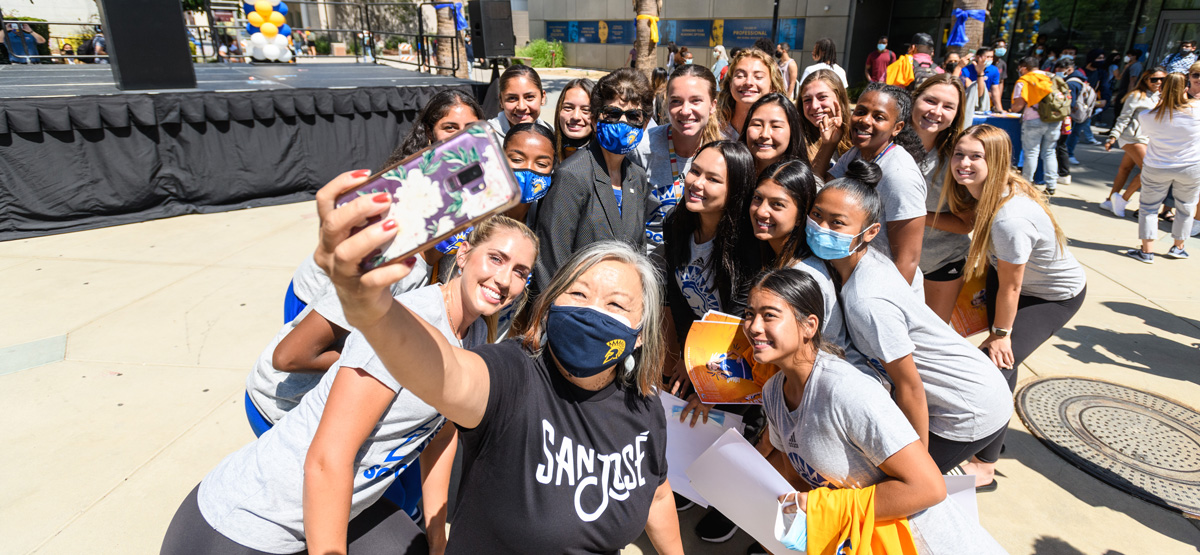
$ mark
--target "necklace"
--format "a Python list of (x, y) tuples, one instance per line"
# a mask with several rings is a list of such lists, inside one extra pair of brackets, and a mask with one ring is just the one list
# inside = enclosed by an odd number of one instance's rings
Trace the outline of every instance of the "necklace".
[(459, 333), (454, 321), (452, 305), (451, 300), (452, 296), (449, 291), (450, 285), (446, 283), (446, 285), (439, 287), (443, 296), (444, 301), (446, 308), (446, 314), (449, 322), (450, 328), (457, 338)]

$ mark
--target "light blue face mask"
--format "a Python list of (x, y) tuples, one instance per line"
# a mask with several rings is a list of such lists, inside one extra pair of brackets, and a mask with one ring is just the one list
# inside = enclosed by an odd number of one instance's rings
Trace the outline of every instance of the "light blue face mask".
[(789, 550), (803, 552), (807, 551), (807, 530), (806, 513), (799, 510), (795, 513), (783, 513), (784, 507), (796, 504), (792, 502), (779, 503), (776, 516), (775, 531), (776, 539)]
[(877, 50), (881, 52), (885, 50), (887, 45), (884, 43), (878, 43), (877, 46)]
[(848, 257), (852, 254), (850, 248), (854, 240), (862, 235), (874, 226), (868, 227), (856, 235), (850, 235), (823, 228), (809, 216), (806, 225), (806, 239), (812, 253), (823, 260), (836, 260)]
[(644, 129), (635, 127), (623, 121), (615, 123), (608, 123), (602, 122), (598, 123), (596, 136), (600, 146), (604, 149), (615, 154), (626, 154), (635, 149), (642, 138)]
[(1002, 47), (1003, 48), (996, 48), (994, 52), (997, 57), (1003, 58), (1007, 53), (1007, 49)]
[(987, 60), (985, 60), (984, 64), (985, 68), (989, 66), (993, 65), (993, 60), (989, 59)]

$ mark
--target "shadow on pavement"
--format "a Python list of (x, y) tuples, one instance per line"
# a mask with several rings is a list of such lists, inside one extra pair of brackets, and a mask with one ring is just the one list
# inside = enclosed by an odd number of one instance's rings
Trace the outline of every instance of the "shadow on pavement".
[(1176, 314), (1151, 306), (1122, 301), (1107, 301), (1100, 304), (1115, 312), (1142, 319), (1144, 324), (1171, 333), (1185, 335), (1200, 342), (1200, 320), (1196, 320)]
[[(1056, 485), (1081, 501), (1095, 507), (1104, 507), (1124, 514), (1149, 528), (1185, 545), (1197, 546), (1195, 551), (1200, 554), (1200, 532), (1195, 532), (1192, 526), (1181, 526), (1177, 519), (1187, 520), (1182, 515), (1141, 500), (1117, 489), (1072, 465), (1051, 450), (1022, 426), (1010, 426), (1006, 439), (1008, 456), (1019, 461), (1031, 470), (1053, 481)], [(1041, 555), (1074, 555), (1083, 553), (1060, 538), (1043, 536), (1035, 542), (1033, 554)], [(1109, 550), (1104, 555), (1122, 555), (1118, 552)]]
[(1166, 378), (1200, 383), (1200, 376), (1193, 371), (1186, 371), (1186, 365), (1179, 361), (1196, 360), (1196, 349), (1200, 344), (1187, 345), (1150, 333), (1123, 332), (1083, 325), (1078, 325), (1073, 328), (1063, 328), (1056, 336), (1063, 341), (1074, 345), (1054, 345), (1073, 359), (1088, 364), (1105, 364), (1153, 374)]

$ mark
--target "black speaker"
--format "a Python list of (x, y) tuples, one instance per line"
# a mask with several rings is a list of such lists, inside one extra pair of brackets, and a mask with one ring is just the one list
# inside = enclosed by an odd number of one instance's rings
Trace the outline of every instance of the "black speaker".
[(509, 0), (471, 0), (468, 5), (473, 53), (476, 58), (486, 58), (515, 56), (515, 39), (513, 30), (511, 4)]
[(100, 0), (100, 8), (109, 59), (117, 86), (123, 90), (196, 88), (196, 81), (182, 9), (181, 2), (158, 0)]

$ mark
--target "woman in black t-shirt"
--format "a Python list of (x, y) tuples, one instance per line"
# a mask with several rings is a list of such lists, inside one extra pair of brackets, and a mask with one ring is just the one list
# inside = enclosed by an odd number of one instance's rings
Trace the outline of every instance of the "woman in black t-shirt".
[[(344, 173), (317, 193), (322, 235), (315, 258), (335, 282), (348, 322), (362, 332), (397, 382), (459, 426), (464, 448), (463, 478), (447, 553), (616, 553), (645, 531), (659, 553), (682, 553), (677, 516), (667, 480), (665, 415), (654, 391), (662, 372), (661, 285), (650, 259), (627, 245), (613, 241), (595, 243), (575, 253), (548, 284), (532, 310), (531, 327), (522, 338), (469, 350), (456, 348), (388, 294), (387, 285), (407, 275), (413, 259), (360, 274), (358, 261), (395, 234), (396, 223), (386, 219), (349, 238), (350, 229), (365, 224), (368, 217), (385, 213), (390, 201), (365, 196), (334, 210), (334, 198), (365, 181)], [(419, 368), (405, 362), (416, 359), (427, 363)]]

